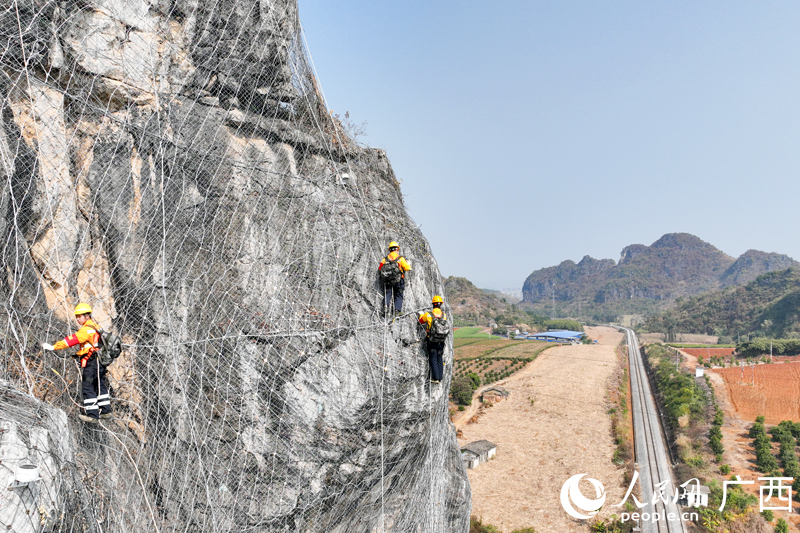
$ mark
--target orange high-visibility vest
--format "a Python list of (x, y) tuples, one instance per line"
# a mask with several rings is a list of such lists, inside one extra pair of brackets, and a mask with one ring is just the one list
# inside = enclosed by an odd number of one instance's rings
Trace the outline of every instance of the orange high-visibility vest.
[(91, 357), (98, 349), (100, 335), (96, 332), (101, 328), (90, 318), (76, 333), (65, 338), (57, 342), (53, 345), (54, 350), (64, 349), (80, 345), (79, 349), (76, 353), (76, 357), (80, 358), (81, 367), (85, 368), (88, 361)]

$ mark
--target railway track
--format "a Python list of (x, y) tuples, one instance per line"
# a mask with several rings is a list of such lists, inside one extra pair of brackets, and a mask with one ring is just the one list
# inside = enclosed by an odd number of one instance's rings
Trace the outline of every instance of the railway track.
[[(682, 517), (682, 511), (672, 500), (676, 486), (671, 471), (669, 457), (660, 419), (645, 370), (636, 336), (631, 329), (619, 328), (627, 335), (631, 384), (632, 406), (635, 448), (635, 457), (643, 501), (648, 504), (639, 510), (641, 531), (645, 533), (685, 533), (686, 529)], [(666, 503), (657, 498), (657, 503), (653, 503), (657, 485), (668, 480), (665, 487)], [(652, 513), (658, 513), (661, 517), (654, 521)]]

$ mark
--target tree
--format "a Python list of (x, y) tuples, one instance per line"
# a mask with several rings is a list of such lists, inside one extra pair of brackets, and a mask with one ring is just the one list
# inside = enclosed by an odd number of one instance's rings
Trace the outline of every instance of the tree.
[(472, 395), (475, 389), (473, 387), (473, 382), (469, 377), (463, 376), (452, 380), (450, 393), (454, 401), (460, 405), (470, 405), (472, 400)]

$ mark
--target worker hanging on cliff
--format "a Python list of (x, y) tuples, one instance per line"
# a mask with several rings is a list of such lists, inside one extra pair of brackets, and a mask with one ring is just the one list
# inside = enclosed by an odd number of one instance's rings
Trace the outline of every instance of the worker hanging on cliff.
[(388, 317), (392, 315), (392, 307), (394, 307), (394, 315), (400, 315), (402, 311), (403, 300), (403, 296), (405, 285), (405, 273), (411, 270), (411, 264), (399, 253), (399, 244), (393, 240), (388, 246), (389, 253), (381, 262), (378, 269), (380, 277), (384, 284), (385, 295), (384, 310), (384, 316)]
[(74, 357), (80, 364), (82, 383), (83, 407), (83, 413), (79, 414), (80, 419), (88, 423), (97, 423), (100, 418), (110, 418), (112, 414), (106, 376), (106, 366), (101, 363), (99, 356), (100, 334), (102, 330), (93, 320), (91, 315), (92, 309), (88, 304), (80, 303), (75, 307), (74, 313), (80, 328), (76, 333), (65, 338), (52, 345), (46, 343), (41, 346), (46, 350), (60, 350), (75, 346), (80, 346)]
[(445, 313), (441, 308), (443, 301), (441, 296), (437, 295), (432, 298), (433, 309), (429, 312), (423, 313), (419, 315), (419, 323), (425, 325), (427, 330), (426, 341), (426, 349), (428, 354), (431, 371), (431, 383), (440, 383), (443, 377), (443, 357), (445, 342), (451, 330)]

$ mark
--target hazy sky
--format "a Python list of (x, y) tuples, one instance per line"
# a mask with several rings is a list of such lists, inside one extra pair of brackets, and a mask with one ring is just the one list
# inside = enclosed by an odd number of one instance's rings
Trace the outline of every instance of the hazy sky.
[(430, 242), (443, 275), (464, 276), (483, 288), (519, 287), (533, 270), (588, 255), (618, 260), (621, 249), (631, 243), (651, 244), (666, 232), (690, 232), (735, 257), (751, 248), (800, 256), (800, 2), (660, 2), (410, 1), (400, 2), (299, 0), (301, 20), (329, 107), (359, 123), (367, 120), (365, 144), (385, 149), (400, 180), (408, 209)]

